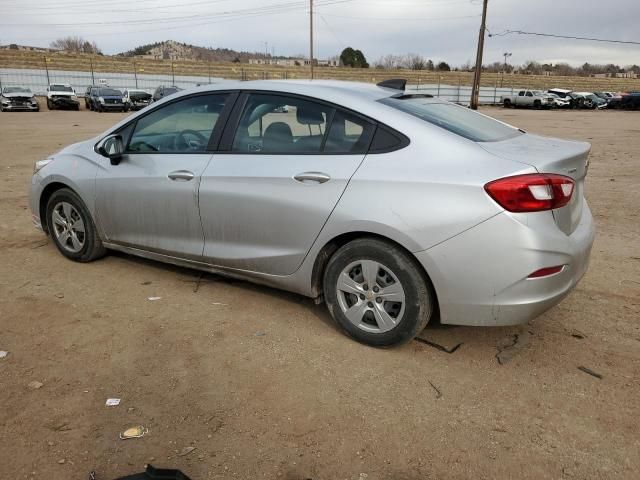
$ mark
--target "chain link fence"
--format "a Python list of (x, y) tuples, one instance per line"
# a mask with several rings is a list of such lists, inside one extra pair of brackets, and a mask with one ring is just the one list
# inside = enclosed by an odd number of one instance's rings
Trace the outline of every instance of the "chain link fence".
[[(79, 96), (83, 96), (88, 86), (95, 85), (103, 85), (122, 90), (134, 88), (144, 90), (151, 93), (160, 85), (173, 85), (184, 89), (204, 84), (217, 83), (227, 80), (282, 79), (291, 79), (289, 72), (284, 71), (279, 74), (265, 70), (261, 71), (237, 69), (237, 73), (223, 77), (194, 75), (158, 74), (147, 74), (140, 72), (127, 73), (61, 70), (49, 69), (11, 69), (1, 68), (0, 73), (0, 86), (21, 86), (30, 88), (36, 95), (45, 95), (48, 84), (56, 83), (70, 84)], [(438, 84), (416, 84), (410, 85), (406, 88), (418, 93), (429, 94), (450, 101), (466, 105), (470, 104), (471, 87), (464, 85), (449, 85), (437, 83)], [(511, 95), (515, 89), (511, 87), (480, 87), (480, 103), (487, 105), (501, 103), (501, 95)]]

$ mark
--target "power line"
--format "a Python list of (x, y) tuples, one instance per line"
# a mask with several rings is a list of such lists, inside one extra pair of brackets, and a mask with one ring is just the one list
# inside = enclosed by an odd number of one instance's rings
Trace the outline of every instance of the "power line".
[[(92, 22), (64, 23), (5, 23), (0, 25), (5, 26), (73, 26), (77, 27), (88, 26), (94, 27), (101, 26), (136, 25), (181, 22), (193, 20), (197, 22), (205, 18), (228, 18), (240, 16), (256, 16), (264, 14), (281, 13), (306, 8), (308, 2), (304, 1), (297, 1), (250, 8), (239, 10), (222, 11), (205, 14), (197, 14), (179, 17), (152, 19), (145, 19), (122, 21)], [(325, 0), (321, 5), (331, 5), (350, 2), (355, 0)], [(198, 25), (208, 24), (209, 22), (194, 23)]]
[(529, 35), (537, 36), (558, 38), (578, 40), (601, 42), (608, 43), (627, 44), (640, 45), (640, 41), (634, 41), (616, 40), (574, 36), (551, 34), (536, 32), (527, 32), (519, 30), (507, 30), (501, 33), (493, 34), (489, 34), (489, 37), (505, 36), (510, 34)]

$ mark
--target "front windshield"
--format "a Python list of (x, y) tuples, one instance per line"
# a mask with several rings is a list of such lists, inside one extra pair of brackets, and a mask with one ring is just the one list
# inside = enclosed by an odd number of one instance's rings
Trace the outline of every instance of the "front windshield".
[(450, 103), (435, 102), (428, 98), (413, 96), (405, 96), (400, 98), (392, 97), (381, 99), (380, 103), (390, 106), (470, 140), (478, 142), (488, 142), (504, 140), (522, 134), (518, 130), (494, 119), (476, 112), (465, 107)]
[(71, 86), (59, 85), (51, 85), (50, 88), (51, 91), (68, 92), (72, 92), (73, 90)]
[(102, 96), (122, 96), (122, 92), (118, 91), (120, 90), (106, 88), (102, 88), (101, 90), (100, 88), (99, 95)]
[(19, 87), (5, 87), (4, 92), (5, 93), (31, 93), (31, 91), (29, 88)]

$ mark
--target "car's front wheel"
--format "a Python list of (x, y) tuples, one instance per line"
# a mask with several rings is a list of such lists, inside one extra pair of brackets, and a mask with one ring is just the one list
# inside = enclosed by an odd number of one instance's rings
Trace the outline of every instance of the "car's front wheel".
[(424, 329), (433, 313), (435, 301), (431, 289), (417, 263), (410, 255), (392, 243), (372, 238), (362, 238), (348, 243), (336, 251), (326, 267), (323, 286), (325, 301), (331, 314), (341, 328), (349, 335), (360, 342), (374, 346), (388, 346), (408, 342)]
[(102, 257), (106, 251), (100, 238), (94, 223), (86, 207), (78, 195), (71, 190), (64, 188), (54, 192), (48, 200), (46, 209), (48, 230), (57, 248), (66, 257), (77, 262), (88, 262)]

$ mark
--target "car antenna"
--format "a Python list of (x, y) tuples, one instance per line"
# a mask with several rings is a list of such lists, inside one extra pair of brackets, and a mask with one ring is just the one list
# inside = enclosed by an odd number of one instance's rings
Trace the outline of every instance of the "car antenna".
[(377, 86), (385, 88), (390, 88), (392, 89), (404, 91), (406, 87), (407, 79), (389, 79), (381, 82), (377, 83)]

